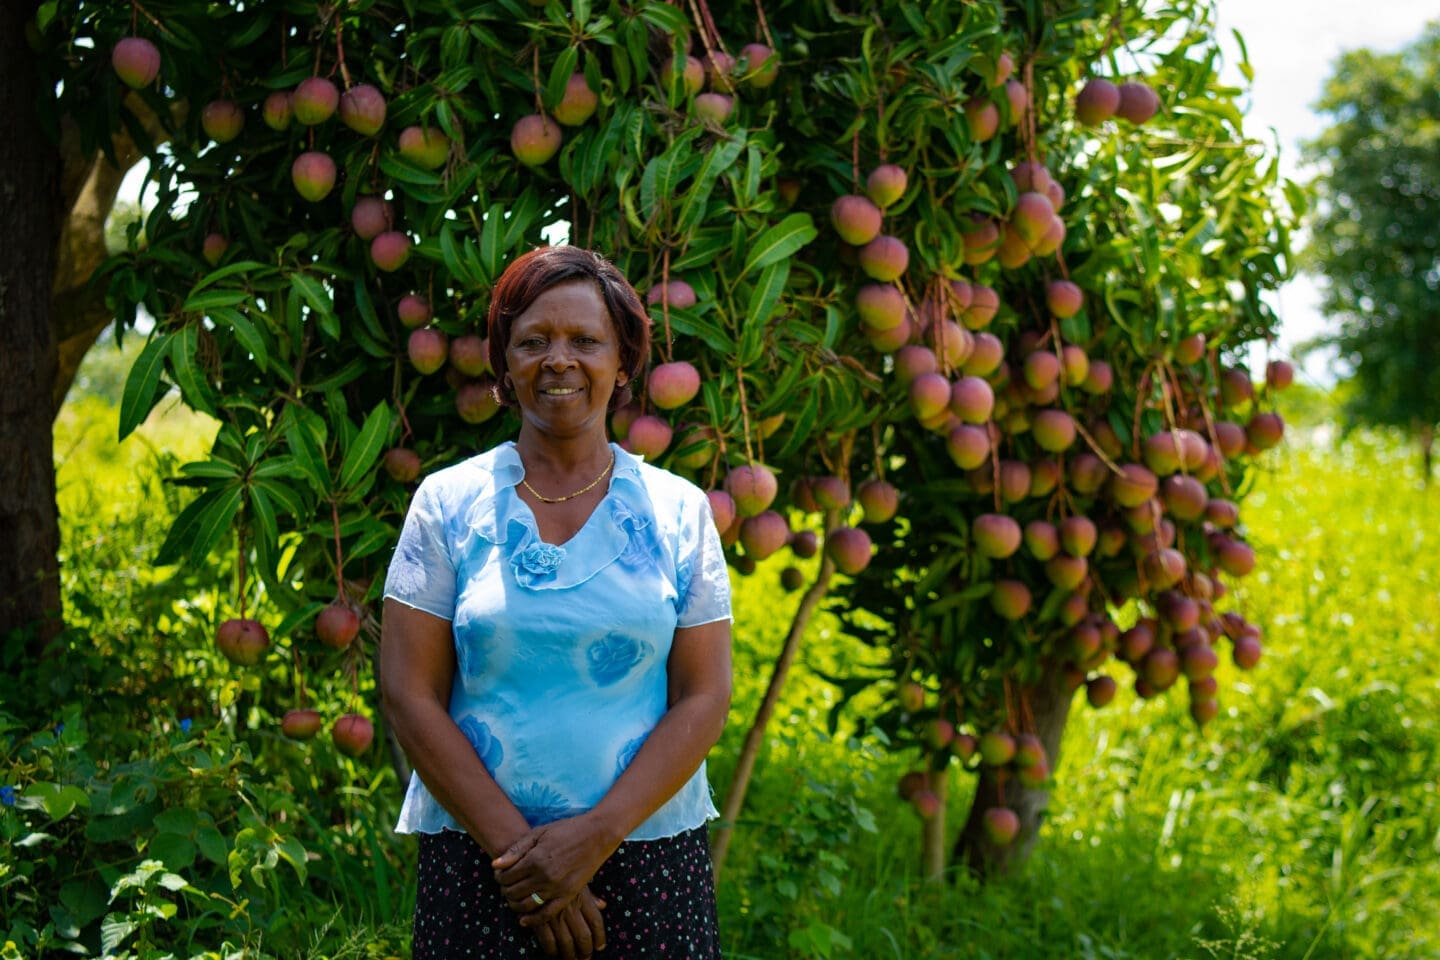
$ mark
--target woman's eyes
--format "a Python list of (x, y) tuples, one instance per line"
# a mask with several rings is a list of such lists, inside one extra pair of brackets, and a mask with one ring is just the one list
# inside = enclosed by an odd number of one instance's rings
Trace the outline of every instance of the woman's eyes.
[[(547, 341), (545, 339), (537, 337), (529, 337), (519, 341), (519, 346), (527, 348), (532, 348), (546, 345)], [(574, 338), (574, 342), (581, 345), (592, 346), (599, 344), (600, 341), (596, 338), (588, 336), (580, 336)]]

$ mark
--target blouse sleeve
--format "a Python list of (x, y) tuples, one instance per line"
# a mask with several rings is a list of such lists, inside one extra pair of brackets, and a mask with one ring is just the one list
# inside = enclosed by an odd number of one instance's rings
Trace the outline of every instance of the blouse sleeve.
[(388, 570), (384, 595), (419, 610), (447, 620), (453, 620), (456, 600), (456, 573), (446, 541), (443, 511), (430, 485), (422, 483), (413, 498)]
[(708, 499), (701, 494), (687, 503), (680, 540), (679, 575), (680, 602), (677, 626), (683, 628), (732, 618), (729, 574)]

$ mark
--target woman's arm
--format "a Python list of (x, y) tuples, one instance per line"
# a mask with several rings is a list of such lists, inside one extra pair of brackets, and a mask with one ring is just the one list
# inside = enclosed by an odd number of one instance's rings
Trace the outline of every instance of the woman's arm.
[[(449, 714), (448, 707), (455, 666), (451, 622), (387, 598), (383, 611), (380, 662), (381, 693), (385, 714), (405, 752), (429, 792), (492, 857), (529, 832), (529, 825), (493, 778)], [(601, 910), (605, 906), (587, 890), (588, 875), (573, 896), (555, 904), (556, 923), (535, 931), (545, 952), (565, 958), (586, 958), (606, 944)]]
[[(669, 707), (636, 756), (595, 808), (584, 814), (547, 824), (527, 833), (495, 860), (496, 875), (507, 898), (526, 914), (521, 921), (528, 926), (547, 923), (618, 847), (619, 843), (684, 786), (720, 736), (728, 713), (731, 689), (730, 621), (724, 620), (676, 630), (667, 666), (669, 685)], [(524, 904), (533, 892), (547, 901), (544, 907), (525, 908)]]
[(379, 666), (383, 710), (403, 749), (430, 793), (493, 858), (529, 831), (528, 823), (494, 780), (447, 711), (456, 664), (451, 622), (388, 598), (384, 602)]

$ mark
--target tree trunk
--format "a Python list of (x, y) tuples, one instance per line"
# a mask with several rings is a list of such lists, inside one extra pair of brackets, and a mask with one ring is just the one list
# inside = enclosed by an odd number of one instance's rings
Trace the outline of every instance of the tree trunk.
[[(997, 768), (983, 767), (974, 801), (965, 824), (956, 840), (953, 857), (979, 876), (1003, 875), (1028, 858), (1044, 819), (1049, 797), (1049, 790), (1025, 788), (1012, 776), (997, 772)], [(1020, 690), (1021, 701), (1027, 705), (1035, 733), (1043, 743), (1052, 772), (1058, 767), (1060, 745), (1074, 691), (1067, 687), (1064, 671), (1059, 663), (1047, 661), (1037, 685)], [(982, 818), (988, 809), (1004, 805), (1018, 813), (1021, 828), (1013, 843), (998, 847), (985, 836)]]
[[(123, 127), (112, 136), (113, 164), (102, 154), (84, 156), (79, 151), (78, 138), (65, 123), (61, 149), (65, 217), (59, 242), (59, 256), (53, 280), (53, 319), (58, 356), (54, 393), (54, 409), (57, 413), (85, 355), (114, 317), (105, 302), (104, 291), (89, 285), (95, 271), (107, 257), (106, 225), (118, 192), (127, 172), (144, 158), (142, 152)], [(126, 94), (123, 107), (135, 116), (153, 143), (162, 143), (168, 136), (161, 121), (136, 94)], [(176, 106), (177, 116), (184, 108)]]
[[(712, 860), (717, 879), (725, 860), (735, 824), (739, 816), (766, 730), (779, 699), (805, 629), (827, 591), (835, 566), (827, 553), (823, 557), (816, 579), (806, 591), (797, 609), (777, 660), (765, 695), (747, 734), (723, 805), (719, 827), (712, 838)], [(835, 517), (832, 510), (826, 517), (826, 530), (834, 526)]]
[(52, 294), (59, 239), (65, 212), (59, 151), (40, 126), (34, 106), (48, 100), (26, 40), (26, 24), (38, 5), (32, 1), (0, 4), (0, 101), (16, 108), (8, 112), (10, 128), (0, 140), (0, 203), (7, 212), (7, 229), (14, 240), (0, 259), (0, 326), (6, 346), (0, 353), (0, 544), (5, 544), (0, 567), (0, 636), (26, 629), (35, 631), (25, 644), (37, 655), (59, 629), (61, 612), (58, 566), (59, 533), (53, 464), (52, 403), (57, 365), (57, 347), (53, 333)]
[(922, 820), (921, 837), (921, 865), (922, 875), (926, 881), (934, 883), (943, 879), (946, 867), (945, 844), (947, 818), (946, 813), (950, 771), (948, 767), (939, 771), (931, 771), (929, 776), (930, 788), (939, 802), (935, 816)]

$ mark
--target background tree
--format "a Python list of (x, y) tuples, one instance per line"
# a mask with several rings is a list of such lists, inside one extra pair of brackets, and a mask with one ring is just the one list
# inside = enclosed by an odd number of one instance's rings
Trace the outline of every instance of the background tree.
[[(71, 91), (76, 103), (90, 94), (108, 98), (115, 123), (81, 130), (74, 115), (56, 109), (52, 88), (62, 75), (73, 84), (80, 77), (66, 70), (62, 59), (77, 54), (46, 47), (40, 25), (48, 22), (55, 5), (21, 0), (0, 10), (0, 91), (8, 102), (35, 107), (14, 111), (15, 132), (0, 145), (0, 181), (23, 241), (0, 267), (0, 326), (9, 345), (0, 362), (0, 539), (10, 545), (0, 566), (0, 638), (14, 630), (29, 629), (42, 640), (58, 630), (61, 608), (56, 554), (59, 544), (53, 478), (52, 423), (84, 354), (115, 317), (101, 290), (89, 283), (96, 268), (106, 258), (105, 223), (125, 174), (152, 147), (161, 127), (147, 107), (112, 84)], [(126, 96), (125, 123), (119, 123), (118, 100)]]
[(1437, 23), (1406, 48), (1388, 55), (1365, 50), (1344, 53), (1337, 61), (1317, 107), (1331, 118), (1331, 126), (1306, 148), (1306, 156), (1321, 169), (1312, 184), (1316, 199), (1307, 254), (1310, 266), (1324, 277), (1323, 310), (1338, 323), (1338, 331), (1317, 341), (1337, 348), (1342, 372), (1355, 380), (1344, 408), (1353, 423), (1398, 427), (1415, 437), (1421, 449), (1424, 477), (1430, 478), (1435, 427), (1440, 418), (1440, 202), (1440, 132), (1433, 121), (1440, 107), (1440, 27)]
[[(925, 769), (911, 802), (926, 815), (955, 765), (975, 766), (966, 738), (985, 738), (989, 793), (974, 815), (997, 827), (961, 851), (981, 867), (1001, 860), (1038, 825), (1001, 803), (1006, 782), (1044, 788), (1044, 757), (1024, 737), (1057, 738), (1074, 691), (1119, 647), (1119, 617), (1149, 618), (1152, 696), (1175, 682), (1184, 656), (1200, 720), (1218, 707), (1209, 677), (1224, 630), (1213, 569), (1243, 576), (1252, 561), (1235, 508), (1254, 455), (1279, 440), (1281, 423), (1230, 356), (1275, 326), (1259, 295), (1282, 278), (1288, 219), (1274, 197), (1275, 165), (1243, 137), (1233, 92), (1218, 82), (1209, 6), (1196, 0), (1153, 12), (1116, 0), (1078, 0), (1059, 14), (1039, 1), (936, 6), (925, 15), (903, 2), (853, 16), (810, 0), (743, 6), (496, 2), (456, 16), (451, 3), (246, 4), (243, 12), (157, 0), (126, 5), (47, 4), (36, 23), (57, 115), (74, 117), (83, 142), (101, 143), (149, 110), (167, 144), (150, 152), (156, 200), (138, 244), (104, 264), (99, 279), (126, 330), (142, 308), (157, 320), (121, 398), (122, 437), (171, 389), (222, 423), (209, 457), (181, 469), (188, 499), (156, 561), (231, 579), (211, 625), (219, 648), (246, 677), (247, 723), (310, 736), (324, 722), (341, 751), (367, 754), (375, 613), (390, 545), (417, 477), (512, 435), (517, 423), (494, 405), (482, 329), (489, 287), (511, 257), (559, 231), (609, 253), (647, 295), (658, 334), (645, 393), (612, 424), (628, 446), (708, 486), (734, 565), (742, 575), (782, 549), (827, 555), (798, 610), (775, 684), (834, 572), (861, 577), (856, 605), (880, 617), (852, 626), (887, 651), (895, 707), (878, 718)], [(1079, 517), (1095, 529), (1067, 532), (1065, 558), (1017, 555), (1019, 524)], [(943, 866), (943, 819), (926, 827), (932, 870)], [(1238, 614), (1229, 640), (1259, 652)], [(1004, 752), (1002, 737), (1023, 739), (1019, 762)], [(1093, 628), (1097, 644), (1079, 649), (1078, 626)], [(876, 564), (863, 521), (883, 539)]]

